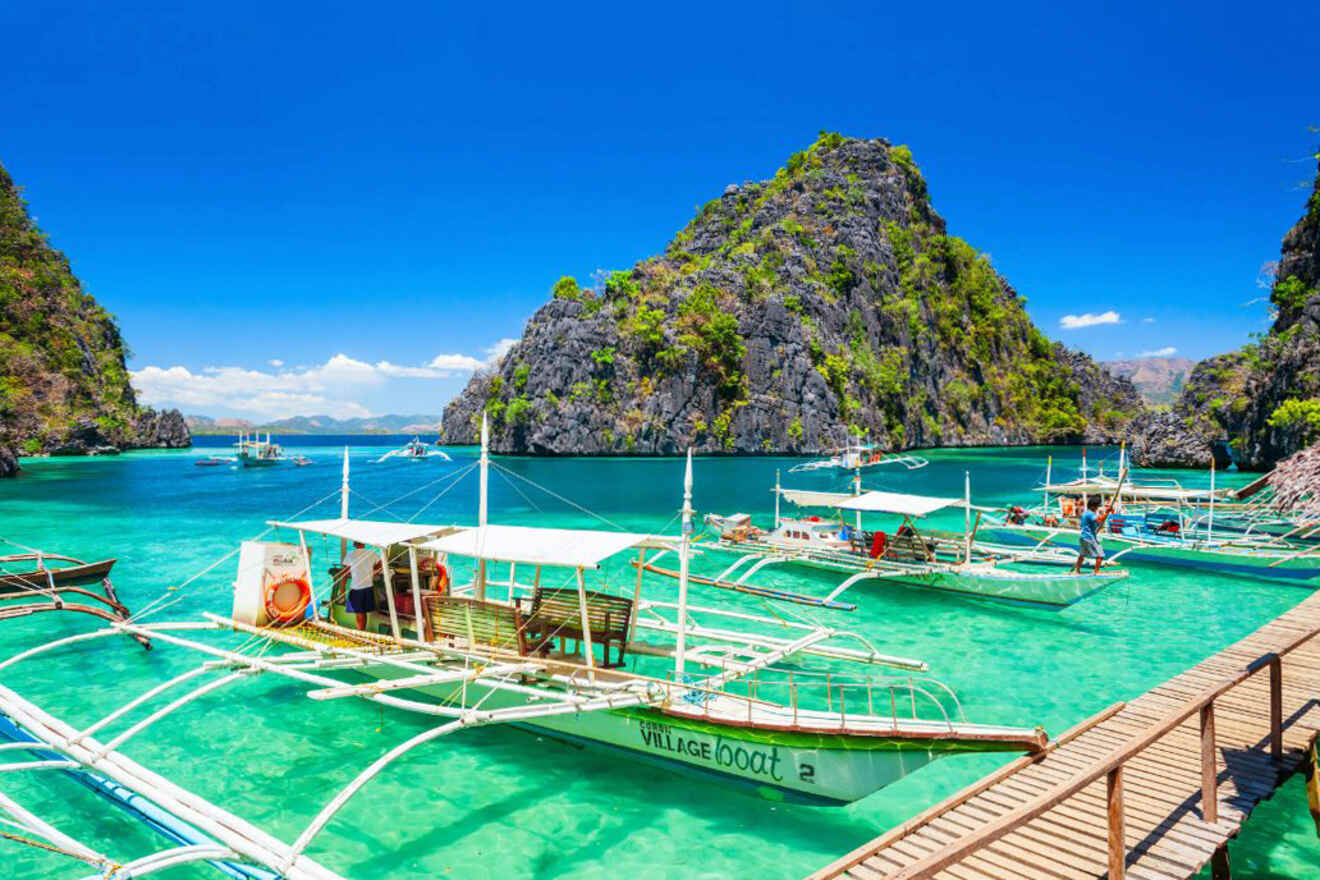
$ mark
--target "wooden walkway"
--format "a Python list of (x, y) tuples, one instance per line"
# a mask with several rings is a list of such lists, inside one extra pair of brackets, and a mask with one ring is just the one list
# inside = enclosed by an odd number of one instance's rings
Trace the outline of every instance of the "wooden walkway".
[(1024, 756), (810, 876), (809, 880), (843, 877), (858, 880), (1085, 880), (1098, 877), (1173, 880), (1191, 877), (1212, 860), (1216, 879), (1230, 877), (1226, 845), (1258, 802), (1271, 796), (1284, 777), (1300, 768), (1307, 774), (1311, 808), (1320, 832), (1320, 780), (1314, 748), (1320, 727), (1320, 637), (1320, 592), (1246, 638), (1126, 704), (1116, 704), (1060, 736), (1040, 755)]

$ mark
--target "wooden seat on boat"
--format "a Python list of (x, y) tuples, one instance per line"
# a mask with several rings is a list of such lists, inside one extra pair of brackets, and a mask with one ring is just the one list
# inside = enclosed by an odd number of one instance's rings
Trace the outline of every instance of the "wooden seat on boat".
[(931, 561), (934, 557), (933, 549), (914, 531), (901, 529), (888, 539), (881, 558), (897, 562), (924, 563)]
[(473, 645), (489, 647), (522, 655), (528, 654), (527, 623), (518, 607), (472, 598), (431, 594), (422, 597), (428, 642), (445, 638), (458, 638), (466, 640)]
[[(569, 588), (552, 588), (538, 587), (532, 597), (530, 608), (525, 616), (527, 642), (538, 652), (556, 638), (572, 638), (579, 641), (585, 640), (578, 590)], [(631, 599), (594, 591), (586, 591), (585, 596), (587, 619), (591, 633), (591, 642), (602, 646), (602, 666), (609, 668), (623, 665), (633, 604)], [(616, 645), (616, 657), (611, 663), (610, 644)]]

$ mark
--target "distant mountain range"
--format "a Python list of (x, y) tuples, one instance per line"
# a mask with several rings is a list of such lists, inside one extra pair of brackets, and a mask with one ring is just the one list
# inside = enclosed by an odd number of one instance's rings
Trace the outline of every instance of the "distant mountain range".
[(1107, 361), (1102, 364), (1111, 374), (1130, 380), (1147, 403), (1155, 405), (1170, 405), (1181, 391), (1196, 361), (1187, 358), (1169, 357), (1147, 357), (1128, 360)]
[(371, 417), (339, 419), (323, 415), (293, 417), (262, 423), (233, 418), (214, 418), (202, 415), (188, 415), (184, 419), (193, 434), (230, 434), (240, 431), (260, 430), (286, 434), (383, 434), (438, 433), (440, 416), (416, 414), (405, 415), (389, 414)]

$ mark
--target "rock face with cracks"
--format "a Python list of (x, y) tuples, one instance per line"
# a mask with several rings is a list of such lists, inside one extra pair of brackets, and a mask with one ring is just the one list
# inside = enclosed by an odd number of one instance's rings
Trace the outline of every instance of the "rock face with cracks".
[(530, 319), (521, 338), (495, 367), (477, 375), (444, 412), (441, 435), (446, 443), (474, 443), (483, 410), (492, 422), (492, 448), (504, 453), (675, 455), (690, 446), (700, 453), (808, 454), (842, 446), (858, 436), (890, 448), (1114, 441), (1142, 408), (1132, 383), (1111, 376), (1088, 357), (1048, 341), (1029, 320), (1020, 297), (983, 254), (952, 234), (930, 205), (925, 182), (906, 146), (825, 134), (767, 181), (729, 186), (674, 237), (663, 253), (608, 276), (591, 290), (566, 277), (554, 285), (553, 298)]

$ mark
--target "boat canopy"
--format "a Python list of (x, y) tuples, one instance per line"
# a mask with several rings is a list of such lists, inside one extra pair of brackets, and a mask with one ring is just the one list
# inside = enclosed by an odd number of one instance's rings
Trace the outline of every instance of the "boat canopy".
[(466, 529), (428, 541), (419, 546), (424, 549), (481, 560), (537, 565), (596, 569), (603, 560), (630, 548), (659, 549), (675, 549), (673, 542), (658, 537), (635, 533), (498, 525), (488, 525)]
[(908, 516), (924, 516), (949, 506), (963, 503), (962, 499), (926, 496), (880, 491), (868, 491), (858, 495), (852, 493), (806, 490), (780, 489), (780, 494), (792, 503), (803, 506), (820, 506), (856, 511), (898, 514)]
[[(1131, 499), (1174, 501), (1207, 501), (1212, 497), (1219, 497), (1225, 493), (1217, 491), (1212, 493), (1209, 489), (1187, 488), (1162, 486), (1124, 485), (1119, 494), (1124, 498)], [(1093, 480), (1088, 482), (1076, 481), (1066, 483), (1045, 485), (1039, 490), (1058, 495), (1079, 494), (1111, 495), (1118, 487), (1116, 481), (1107, 481)]]
[(449, 534), (458, 530), (458, 526), (336, 518), (332, 519), (292, 522), (268, 521), (268, 525), (360, 542), (366, 545), (381, 547)]
[(907, 516), (924, 516), (950, 506), (963, 503), (962, 499), (926, 496), (880, 491), (868, 491), (835, 505), (840, 509), (867, 512), (899, 514)]

